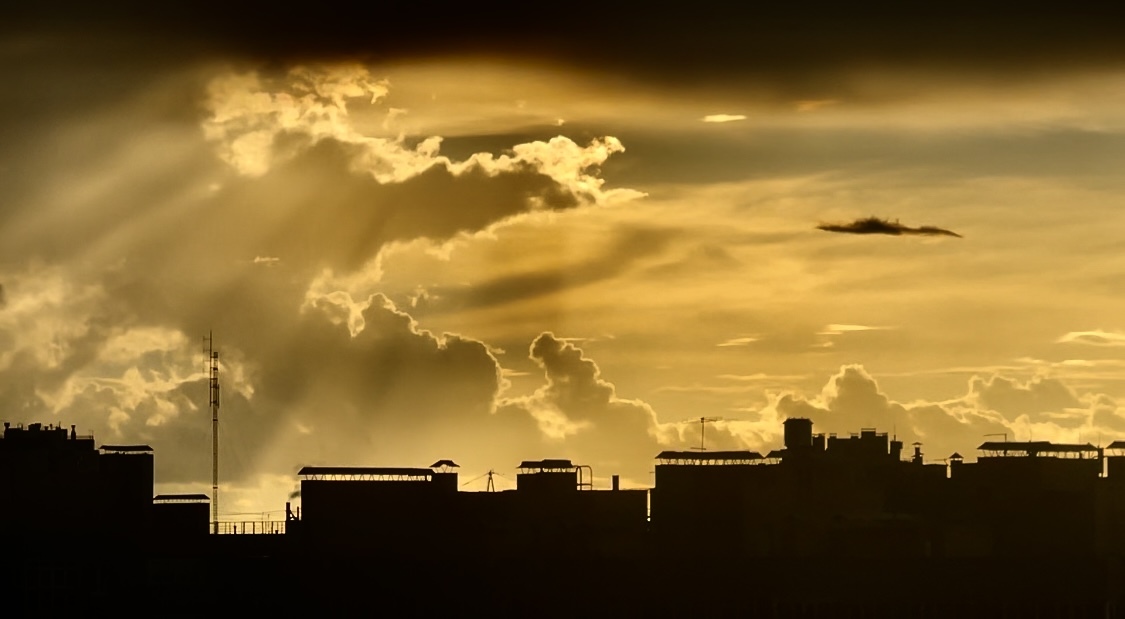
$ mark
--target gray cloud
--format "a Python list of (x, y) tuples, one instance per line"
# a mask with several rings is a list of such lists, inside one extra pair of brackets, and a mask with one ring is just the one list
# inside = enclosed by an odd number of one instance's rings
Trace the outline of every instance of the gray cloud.
[(856, 220), (852, 222), (831, 224), (823, 223), (818, 225), (817, 229), (831, 232), (855, 234), (911, 235), (946, 236), (961, 238), (961, 235), (949, 230), (932, 226), (911, 227), (900, 223), (896, 220), (892, 222), (888, 220), (876, 217), (869, 217)]
[(1068, 409), (1084, 407), (1082, 403), (1072, 389), (1056, 378), (1036, 377), (1026, 382), (1022, 382), (1000, 376), (992, 376), (987, 379), (975, 376), (970, 381), (970, 389), (969, 396), (978, 400), (983, 407), (999, 412), (1009, 418), (1014, 418), (1020, 415), (1038, 415), (1046, 413), (1059, 413)]
[(601, 252), (575, 264), (497, 277), (463, 287), (436, 287), (428, 290), (425, 311), (418, 314), (454, 312), (463, 310), (497, 306), (551, 295), (620, 276), (642, 260), (660, 255), (668, 249), (678, 232), (672, 229), (637, 226), (617, 230), (615, 240)]

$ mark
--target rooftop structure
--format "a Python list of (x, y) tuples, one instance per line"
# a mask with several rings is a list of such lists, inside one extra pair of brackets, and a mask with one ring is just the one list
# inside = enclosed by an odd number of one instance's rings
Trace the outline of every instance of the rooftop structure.
[(376, 467), (323, 467), (307, 466), (299, 470), (298, 475), (304, 480), (334, 480), (341, 481), (345, 480), (360, 481), (430, 481), (436, 473), (430, 468)]
[(759, 452), (744, 450), (737, 451), (662, 451), (655, 458), (663, 465), (746, 465), (759, 464), (763, 461), (763, 457)]
[(1099, 456), (1099, 449), (1091, 444), (1063, 444), (1040, 441), (1026, 442), (991, 441), (981, 444), (977, 449), (982, 452), (982, 457), (1037, 457), (1042, 456), (1064, 458), (1095, 458)]
[(153, 449), (147, 445), (103, 445), (98, 448), (104, 453), (123, 454), (153, 454)]
[(543, 472), (554, 472), (571, 471), (577, 468), (569, 459), (545, 459), (537, 461), (522, 461), (517, 468), (526, 473)]
[(205, 494), (165, 494), (153, 497), (153, 504), (176, 503), (191, 503), (210, 502), (210, 497)]

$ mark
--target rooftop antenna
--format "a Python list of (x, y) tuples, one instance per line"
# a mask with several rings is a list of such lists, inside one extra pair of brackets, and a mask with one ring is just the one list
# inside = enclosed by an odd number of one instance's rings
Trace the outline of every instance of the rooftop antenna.
[(705, 427), (706, 423), (715, 422), (723, 419), (720, 417), (700, 417), (698, 420), (701, 426), (701, 440), (699, 448), (692, 448), (701, 451), (706, 451), (704, 440), (705, 438)]
[(492, 468), (488, 472), (461, 484), (463, 486), (467, 485), (487, 476), (486, 489), (487, 492), (495, 492), (494, 477), (495, 475), (499, 475), (503, 477), (503, 475), (496, 473)]
[(219, 534), (219, 520), (218, 516), (219, 502), (219, 476), (219, 430), (218, 419), (220, 395), (218, 378), (219, 368), (219, 353), (213, 349), (213, 334), (209, 331), (206, 341), (206, 352), (209, 376), (209, 404), (212, 414), (212, 494), (211, 501), (213, 534)]
[(1004, 442), (1007, 442), (1007, 433), (991, 433), (989, 434), (984, 434), (985, 437), (997, 436), (1001, 436), (1004, 438)]

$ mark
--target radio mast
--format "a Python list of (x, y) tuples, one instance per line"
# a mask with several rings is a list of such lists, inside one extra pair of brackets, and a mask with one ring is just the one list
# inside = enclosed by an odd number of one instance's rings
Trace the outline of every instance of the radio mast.
[(219, 502), (218, 474), (219, 466), (219, 432), (218, 417), (220, 396), (218, 379), (219, 367), (219, 353), (213, 350), (213, 337), (210, 331), (207, 340), (207, 356), (209, 368), (209, 404), (212, 414), (212, 494), (211, 501), (213, 534), (219, 534), (218, 506)]

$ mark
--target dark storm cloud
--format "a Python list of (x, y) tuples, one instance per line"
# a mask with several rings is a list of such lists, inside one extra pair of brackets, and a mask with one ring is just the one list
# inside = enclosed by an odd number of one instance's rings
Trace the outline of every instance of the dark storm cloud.
[(753, 79), (797, 93), (814, 88), (805, 79), (819, 72), (887, 66), (978, 71), (1011, 79), (1038, 72), (1119, 63), (1125, 58), (1122, 12), (1110, 3), (1044, 8), (1026, 4), (1015, 9), (998, 5), (945, 3), (925, 7), (881, 2), (790, 4), (694, 4), (690, 7), (649, 5), (640, 10), (628, 5), (585, 2), (569, 3), (547, 16), (527, 3), (493, 2), (486, 11), (471, 3), (452, 3), (435, 10), (431, 5), (401, 2), (336, 4), (332, 10), (286, 10), (273, 3), (192, 3), (181, 7), (135, 2), (91, 5), (77, 2), (66, 8), (28, 3), (7, 8), (0, 22), (6, 33), (55, 32), (121, 40), (128, 36), (143, 36), (154, 46), (180, 49), (183, 54), (239, 55), (278, 62), (316, 58), (362, 57), (373, 61), (472, 54), (540, 58), (678, 84), (711, 81), (718, 77)]
[(824, 223), (818, 225), (816, 229), (832, 232), (854, 234), (912, 235), (935, 236), (949, 236), (961, 238), (961, 235), (949, 230), (932, 226), (911, 227), (900, 223), (896, 220), (892, 221), (876, 217), (868, 217), (851, 222), (834, 224)]

